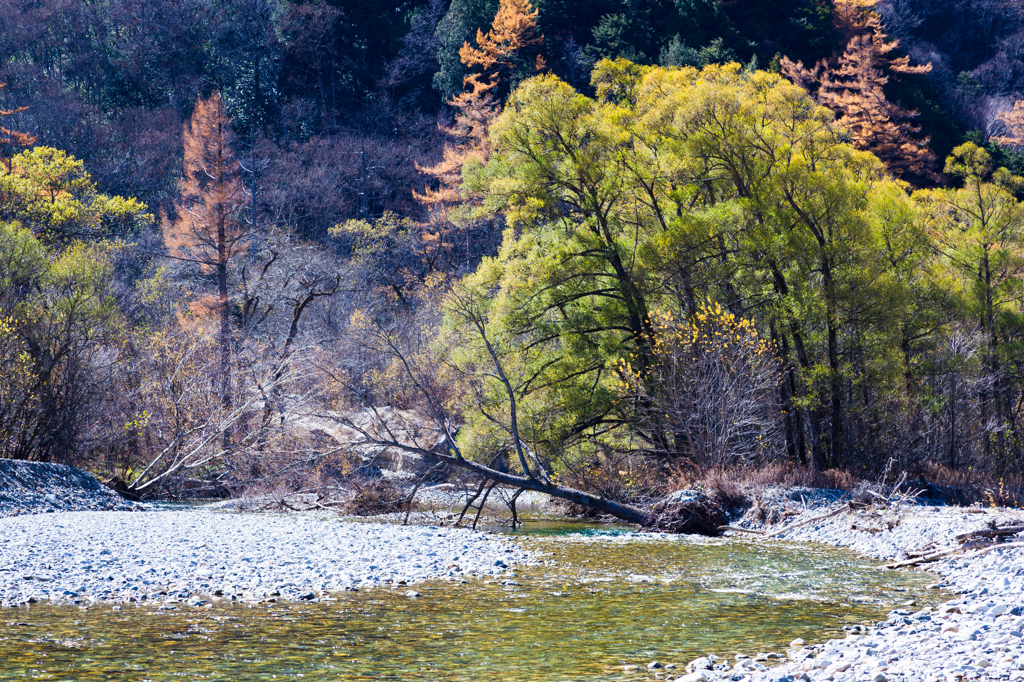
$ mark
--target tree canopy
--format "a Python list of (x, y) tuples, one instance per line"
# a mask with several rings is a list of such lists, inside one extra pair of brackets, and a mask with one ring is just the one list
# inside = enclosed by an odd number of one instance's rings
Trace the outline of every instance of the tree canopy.
[[(982, 151), (966, 146), (952, 156), (946, 172), (962, 172), (969, 184), (962, 190), (934, 190), (910, 196), (873, 155), (853, 148), (832, 113), (776, 73), (743, 71), (738, 65), (675, 68), (642, 67), (620, 59), (598, 63), (593, 74), (594, 99), (551, 75), (524, 81), (491, 129), (492, 155), (486, 165), (469, 173), (466, 188), (481, 195), (481, 211), (502, 213), (508, 223), (502, 248), (460, 284), (459, 304), (450, 311), (448, 325), (457, 335), (467, 322), (486, 325), (492, 348), (501, 356), (518, 399), (519, 418), (533, 448), (552, 459), (598, 447), (615, 448), (635, 439), (662, 461), (694, 460), (694, 439), (663, 413), (666, 344), (677, 344), (660, 319), (691, 319), (710, 304), (751, 322), (782, 363), (771, 388), (782, 407), (781, 439), (751, 430), (745, 448), (826, 468), (848, 466), (889, 452), (887, 429), (904, 430), (881, 414), (914, 420), (930, 378), (924, 360), (945, 342), (957, 304), (940, 293), (949, 270), (931, 214), (918, 207), (938, 204), (961, 233), (950, 239), (960, 250), (995, 249), (1003, 278), (1013, 272), (997, 225), (1015, 224), (1016, 203), (1000, 173), (987, 182)], [(493, 454), (501, 440), (497, 407), (506, 388), (480, 369), (491, 349), (481, 342), (456, 344), (452, 362), (475, 381), (463, 450)], [(1019, 306), (1014, 290), (994, 281), (1002, 305)], [(963, 275), (982, 272), (977, 251), (964, 259)], [(992, 310), (982, 331), (997, 344)], [(992, 195), (977, 210), (966, 206), (977, 197)], [(985, 215), (985, 226), (973, 227), (971, 215)], [(985, 299), (984, 286), (964, 284)]]

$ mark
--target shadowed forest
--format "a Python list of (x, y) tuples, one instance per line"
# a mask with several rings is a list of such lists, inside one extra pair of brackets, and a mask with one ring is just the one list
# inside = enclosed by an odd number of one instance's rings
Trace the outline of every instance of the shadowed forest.
[(3, 0), (0, 33), (0, 457), (76, 464), (134, 498), (224, 496), (258, 489), (315, 489), (372, 479), (456, 475), (554, 494), (584, 507), (644, 523), (637, 506), (657, 493), (711, 476), (758, 476), (837, 487), (904, 472), (920, 487), (974, 489), (1003, 504), (1021, 501), (1024, 454), (1024, 8), (1007, 0), (419, 0), (381, 2), (256, 0)]

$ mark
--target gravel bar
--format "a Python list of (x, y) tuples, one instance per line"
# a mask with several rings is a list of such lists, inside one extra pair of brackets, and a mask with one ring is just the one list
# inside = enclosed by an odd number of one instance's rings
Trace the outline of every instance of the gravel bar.
[(10, 606), (44, 600), (75, 603), (161, 601), (167, 609), (178, 603), (200, 603), (216, 598), (249, 600), (314, 600), (345, 589), (363, 589), (384, 584), (403, 585), (429, 579), (495, 575), (516, 564), (530, 561), (526, 552), (496, 536), (460, 529), (345, 522), (327, 514), (232, 514), (198, 509), (184, 511), (116, 512), (64, 512), (0, 518), (0, 602)]
[[(111, 495), (85, 473), (57, 465), (26, 465), (0, 460), (0, 603), (11, 606), (44, 600), (82, 604), (94, 602), (157, 602), (162, 610), (224, 598), (256, 601), (321, 599), (337, 591), (385, 585), (410, 585), (426, 579), (462, 580), (464, 576), (491, 576), (532, 559), (524, 550), (495, 536), (460, 529), (346, 522), (327, 514), (232, 514), (206, 509), (183, 511), (58, 511), (62, 509), (140, 509)], [(775, 653), (735, 654), (733, 660), (710, 654), (688, 663), (685, 674), (675, 675), (653, 660), (646, 667), (653, 678), (689, 682), (958, 682), (978, 680), (1024, 680), (1024, 547), (1004, 547), (974, 557), (956, 558), (927, 565), (942, 579), (934, 584), (958, 595), (935, 608), (896, 610), (875, 627), (856, 627), (844, 638), (811, 645), (795, 639), (784, 658)], [(1021, 510), (988, 510), (925, 506), (838, 512), (846, 502), (841, 496), (800, 489), (772, 493), (781, 498), (766, 500), (771, 509), (800, 504), (781, 525), (766, 525), (752, 517), (736, 524), (778, 533), (764, 541), (818, 542), (843, 547), (883, 560), (901, 559), (914, 549), (954, 546), (957, 534), (1024, 521)]]
[(0, 517), (67, 511), (104, 510), (141, 510), (147, 506), (128, 501), (102, 484), (93, 476), (77, 468), (60, 464), (20, 461), (0, 458)]

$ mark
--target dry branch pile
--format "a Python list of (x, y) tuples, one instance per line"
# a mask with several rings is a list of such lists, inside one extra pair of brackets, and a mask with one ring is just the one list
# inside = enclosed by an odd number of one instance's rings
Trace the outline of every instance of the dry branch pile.
[(990, 551), (998, 549), (1024, 546), (1024, 541), (1008, 541), (1024, 532), (1024, 522), (1000, 527), (998, 528), (993, 521), (989, 528), (968, 532), (956, 536), (957, 545), (938, 548), (932, 542), (907, 554), (907, 560), (887, 565), (888, 568), (897, 568), (920, 565), (948, 558), (970, 558), (980, 556)]

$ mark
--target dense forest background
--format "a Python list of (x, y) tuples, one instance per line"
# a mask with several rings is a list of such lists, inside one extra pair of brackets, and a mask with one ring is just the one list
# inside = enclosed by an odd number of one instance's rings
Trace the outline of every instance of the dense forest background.
[[(331, 226), (362, 211), (362, 150), (366, 149), (366, 210), (375, 218), (387, 211), (416, 216), (410, 190), (428, 181), (414, 168), (439, 156), (439, 127), (452, 121), (451, 98), (460, 92), (469, 69), (460, 62), (459, 49), (481, 29), (488, 30), (498, 6), (497, 0), (383, 3), (210, 2), (173, 0), (156, 7), (144, 2), (13, 2), (6, 4), (0, 36), (7, 107), (26, 107), (9, 126), (37, 135), (39, 144), (57, 147), (84, 161), (102, 192), (137, 198), (156, 212), (172, 205), (180, 172), (180, 156), (166, 153), (181, 146), (181, 124), (189, 118), (197, 98), (219, 89), (240, 139), (240, 155), (257, 159), (258, 208), (267, 221), (287, 222), (303, 237), (322, 239)], [(600, 58), (623, 57), (635, 62), (675, 65), (734, 60), (768, 69), (783, 56), (810, 65), (843, 50), (845, 38), (834, 24), (832, 3), (825, 0), (609, 2), (537, 2), (540, 49), (548, 69), (584, 93), (590, 88), (590, 70)], [(997, 114), (1011, 107), (1022, 86), (1022, 17), (1012, 2), (878, 2), (875, 6), (888, 33), (915, 62), (933, 66), (925, 78), (893, 79), (886, 87), (890, 98), (921, 112), (920, 122), (939, 160), (970, 133), (980, 142), (1001, 131)]]
[(1010, 0), (501, 0), (378, 2), (255, 0), (4, 0), (1, 15), (0, 326), (0, 456), (80, 463), (140, 495), (228, 493), (256, 480), (307, 481), (366, 470), (368, 443), (418, 454), (446, 453), (529, 478), (624, 499), (698, 469), (767, 463), (868, 476), (900, 469), (936, 478), (1020, 476), (1023, 466), (1024, 212), (1018, 204), (1024, 161), (1024, 9)]

